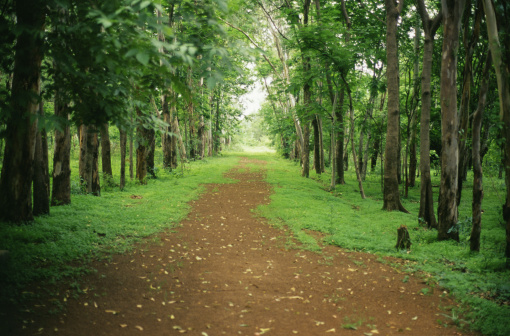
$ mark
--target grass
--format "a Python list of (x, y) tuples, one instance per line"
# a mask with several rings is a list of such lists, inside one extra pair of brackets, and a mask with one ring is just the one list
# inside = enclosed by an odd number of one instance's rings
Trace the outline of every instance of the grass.
[[(20, 291), (30, 283), (37, 282), (55, 283), (64, 278), (77, 278), (81, 275), (90, 271), (86, 263), (93, 259), (104, 258), (113, 253), (121, 253), (132, 248), (134, 244), (144, 238), (176, 226), (189, 212), (188, 201), (197, 198), (204, 189), (201, 184), (232, 182), (222, 177), (223, 173), (231, 168), (239, 161), (236, 156), (223, 156), (189, 163), (182, 169), (171, 171), (159, 169), (157, 179), (149, 179), (147, 185), (142, 185), (130, 180), (123, 192), (116, 187), (103, 187), (100, 197), (82, 194), (78, 186), (77, 167), (72, 167), (72, 182), (73, 188), (72, 205), (51, 207), (51, 215), (38, 217), (31, 223), (24, 225), (14, 225), (0, 222), (0, 249), (10, 250), (10, 261), (6, 267), (0, 268), (0, 297), (15, 300), (21, 299)], [(119, 162), (114, 161), (114, 171), (119, 171)], [(72, 164), (77, 164), (75, 159)]]
[[(428, 230), (420, 225), (417, 216), (419, 208), (419, 184), (410, 190), (408, 198), (402, 198), (402, 203), (411, 214), (382, 211), (382, 196), (379, 172), (368, 174), (364, 186), (367, 199), (361, 200), (354, 172), (346, 172), (347, 184), (338, 186), (334, 192), (329, 192), (330, 175), (317, 176), (314, 172), (309, 179), (301, 178), (299, 164), (276, 158), (269, 160), (267, 180), (275, 188), (270, 204), (259, 207), (257, 213), (269, 219), (275, 226), (287, 226), (307, 250), (320, 250), (319, 244), (305, 230), (314, 230), (325, 234), (324, 242), (348, 249), (407, 259), (405, 270), (409, 274), (424, 273), (431, 277), (430, 281), (438, 284), (454, 296), (461, 304), (459, 311), (472, 327), (488, 335), (507, 335), (510, 328), (510, 272), (504, 269), (505, 230), (502, 224), (501, 213), (502, 196), (505, 190), (504, 181), (496, 178), (485, 177), (485, 196), (483, 202), (482, 247), (480, 253), (470, 253), (468, 240), (470, 231), (472, 176), (464, 185), (459, 218), (460, 242), (436, 241), (437, 231)], [(403, 224), (408, 227), (413, 245), (409, 253), (395, 249), (397, 228)], [(433, 185), (439, 186), (439, 176), (434, 176)], [(433, 188), (437, 199), (438, 188)]]
[[(487, 335), (506, 335), (510, 327), (510, 272), (503, 269), (504, 263), (505, 232), (500, 220), (500, 211), (505, 188), (503, 180), (486, 176), (483, 207), (482, 252), (473, 254), (469, 252), (468, 238), (471, 212), (470, 182), (465, 183), (459, 218), (460, 242), (436, 242), (436, 232), (424, 229), (418, 222), (419, 186), (410, 189), (409, 197), (401, 200), (411, 214), (382, 211), (382, 196), (379, 173), (368, 174), (364, 186), (367, 199), (361, 200), (353, 171), (346, 172), (347, 184), (330, 193), (328, 174), (312, 175), (310, 179), (301, 178), (299, 165), (279, 158), (260, 148), (254, 152), (241, 154), (254, 159), (268, 161), (266, 179), (273, 187), (272, 203), (257, 208), (257, 214), (268, 218), (272, 224), (287, 228), (305, 249), (320, 251), (320, 244), (306, 230), (314, 230), (325, 234), (324, 242), (353, 250), (406, 259), (404, 282), (414, 273), (426, 274), (430, 283), (439, 285), (455, 296), (461, 304), (450, 318), (460, 322), (467, 320), (473, 328)], [(197, 198), (202, 191), (201, 184), (232, 182), (221, 175), (238, 162), (240, 153), (231, 153), (224, 156), (191, 163), (172, 171), (158, 170), (158, 179), (149, 179), (145, 187), (130, 180), (123, 192), (116, 187), (103, 185), (101, 198), (82, 194), (77, 181), (77, 160), (73, 160), (73, 196), (71, 205), (51, 208), (51, 215), (36, 218), (34, 222), (19, 226), (0, 222), (0, 249), (10, 250), (11, 258), (8, 268), (0, 268), (0, 296), (20, 300), (23, 288), (34, 281), (54, 283), (64, 278), (73, 280), (90, 271), (87, 262), (97, 258), (106, 258), (113, 253), (122, 253), (144, 238), (174, 227), (189, 211), (188, 201)], [(410, 253), (395, 250), (396, 229), (403, 224), (408, 226), (413, 244)], [(114, 172), (119, 171), (118, 148), (114, 148)], [(161, 153), (157, 152), (156, 161), (162, 163)], [(433, 185), (439, 185), (438, 177), (434, 177)], [(73, 150), (74, 159), (78, 153)]]

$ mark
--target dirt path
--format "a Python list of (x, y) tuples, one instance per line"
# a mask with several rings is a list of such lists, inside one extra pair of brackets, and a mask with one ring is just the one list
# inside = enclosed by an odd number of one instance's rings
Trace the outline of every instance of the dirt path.
[[(251, 171), (242, 165), (227, 174), (240, 182), (233, 184), (209, 185), (205, 194), (193, 204), (191, 215), (174, 231), (160, 235), (156, 242), (147, 242), (128, 255), (115, 256), (111, 262), (96, 265), (97, 273), (84, 279), (85, 284), (80, 287), (86, 293), (76, 298), (69, 297), (67, 311), (62, 316), (40, 315), (26, 317), (24, 330), (15, 335), (196, 335), (201, 336), (236, 335), (472, 335), (441, 324), (437, 320), (448, 321), (448, 311), (440, 308), (449, 306), (453, 303), (442, 296), (440, 290), (427, 287), (421, 279), (407, 276), (376, 260), (376, 256), (345, 251), (334, 247), (324, 247), (322, 254), (286, 248), (286, 244), (291, 237), (284, 231), (272, 228), (262, 219), (254, 218), (251, 209), (268, 202), (271, 188), (264, 180), (264, 171)], [(248, 162), (263, 166), (264, 162)], [(249, 163), (244, 159), (241, 164)]]

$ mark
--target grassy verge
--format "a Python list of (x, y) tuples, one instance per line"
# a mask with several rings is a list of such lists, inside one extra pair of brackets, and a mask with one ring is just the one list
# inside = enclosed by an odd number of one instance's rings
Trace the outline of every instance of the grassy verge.
[(141, 239), (173, 227), (188, 214), (190, 208), (187, 203), (192, 199), (196, 199), (203, 190), (202, 184), (211, 183), (224, 183), (230, 181), (222, 177), (224, 172), (230, 169), (239, 161), (234, 155), (193, 162), (172, 172), (160, 170), (157, 179), (149, 179), (147, 185), (140, 185), (133, 181), (129, 182), (124, 191), (119, 191), (117, 187), (103, 187), (101, 197), (81, 194), (77, 184), (77, 177), (73, 175), (72, 205), (52, 207), (50, 216), (42, 216), (25, 225), (14, 225), (0, 222), (0, 249), (10, 250), (10, 260), (7, 266), (0, 269), (0, 297), (14, 300), (21, 299), (20, 292), (23, 287), (32, 282), (41, 282), (54, 283), (66, 277), (75, 278), (88, 271), (87, 262), (95, 258), (102, 258), (115, 253), (121, 253), (129, 249)]
[[(417, 215), (419, 207), (419, 185), (410, 189), (409, 197), (402, 200), (404, 205), (412, 214), (382, 211), (382, 199), (380, 175), (376, 173), (368, 175), (364, 185), (367, 198), (362, 200), (359, 193), (356, 179), (353, 173), (346, 172), (347, 185), (337, 186), (336, 192), (328, 192), (330, 175), (317, 176), (313, 173), (310, 179), (301, 178), (298, 164), (276, 158), (269, 159), (267, 181), (274, 186), (274, 193), (271, 197), (271, 203), (258, 209), (259, 214), (269, 219), (274, 225), (287, 225), (305, 247), (312, 250), (321, 249), (314, 239), (305, 233), (307, 229), (326, 233), (325, 242), (349, 249), (407, 259), (405, 270), (410, 273), (424, 272), (431, 278), (429, 282), (438, 284), (452, 294), (461, 303), (450, 318), (460, 324), (468, 322), (471, 327), (488, 335), (507, 335), (510, 328), (510, 272), (504, 270), (505, 231), (500, 218), (501, 198), (504, 182), (500, 180), (487, 178), (483, 206), (482, 252), (470, 254), (469, 243), (472, 182), (465, 183), (459, 219), (460, 242), (436, 242), (436, 231), (426, 229), (419, 225)], [(407, 225), (413, 244), (410, 253), (395, 250), (396, 230), (402, 224)], [(439, 185), (439, 180), (434, 180), (432, 185)], [(434, 188), (436, 198), (439, 188)], [(461, 317), (468, 320), (462, 322)]]

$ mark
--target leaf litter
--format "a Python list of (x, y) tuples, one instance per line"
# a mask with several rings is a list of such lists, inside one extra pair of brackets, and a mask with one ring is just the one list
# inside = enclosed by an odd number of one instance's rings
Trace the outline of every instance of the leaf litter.
[[(424, 285), (421, 279), (410, 275), (404, 292), (400, 292), (401, 283), (399, 273), (387, 265), (383, 266), (375, 257), (356, 252), (350, 252), (331, 246), (322, 246), (321, 253), (299, 250), (299, 258), (295, 257), (299, 245), (285, 228), (279, 229), (254, 216), (252, 210), (259, 205), (268, 203), (272, 187), (264, 181), (264, 162), (242, 159), (239, 167), (229, 172), (226, 177), (236, 179), (236, 183), (206, 186), (207, 191), (196, 201), (191, 202), (192, 212), (178, 227), (155, 238), (142, 241), (135, 250), (114, 257), (115, 269), (98, 262), (94, 265), (98, 272), (84, 277), (88, 290), (75, 300), (69, 300), (66, 315), (46, 316), (29, 324), (17, 335), (32, 335), (39, 330), (53, 330), (58, 326), (58, 334), (78, 336), (96, 334), (125, 335), (129, 324), (117, 322), (119, 318), (133, 326), (131, 329), (148, 335), (191, 334), (204, 336), (244, 334), (259, 335), (299, 335), (339, 334), (342, 324), (354, 326), (360, 335), (393, 334), (412, 335), (414, 329), (428, 335), (477, 335), (459, 330), (451, 324), (445, 329), (448, 320), (438, 325), (438, 316), (445, 312), (438, 307), (455, 307), (455, 303), (443, 295), (411, 295), (420, 292)], [(351, 266), (352, 258), (363, 259), (363, 272)], [(115, 309), (87, 309), (83, 302), (94, 302), (95, 307), (115, 307)], [(390, 311), (405, 311), (407, 315), (391, 314)], [(263, 169), (250, 170), (248, 165), (255, 165)], [(190, 247), (199, 245), (197, 251)], [(140, 298), (148, 300), (140, 304)]]

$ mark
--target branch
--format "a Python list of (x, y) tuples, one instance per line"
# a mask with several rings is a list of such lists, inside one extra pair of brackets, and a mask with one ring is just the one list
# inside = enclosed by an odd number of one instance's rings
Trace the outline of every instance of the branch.
[(287, 40), (289, 40), (278, 28), (278, 26), (276, 25), (268, 11), (267, 11), (262, 3), (263, 2), (258, 1), (257, 2), (260, 6), (266, 15), (267, 17), (271, 22), (274, 26), (277, 31), (281, 36)]
[[(245, 32), (241, 29), (233, 25), (220, 17), (219, 19), (232, 28), (237, 30), (246, 36), (253, 45), (257, 48), (262, 50), (254, 40)], [(264, 53), (262, 53), (262, 55), (272, 68), (276, 75), (278, 73), (275, 67), (274, 66)]]

